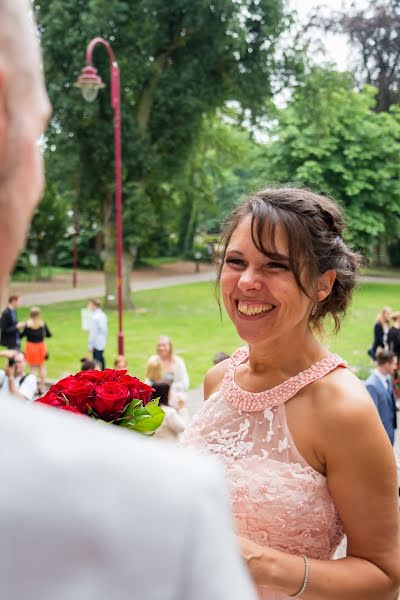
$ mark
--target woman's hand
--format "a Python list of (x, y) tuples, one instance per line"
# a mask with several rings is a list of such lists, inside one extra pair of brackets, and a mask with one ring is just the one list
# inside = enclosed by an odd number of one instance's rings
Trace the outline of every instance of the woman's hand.
[(242, 536), (237, 536), (237, 538), (241, 555), (246, 562), (250, 574), (255, 584), (260, 585), (267, 585), (266, 581), (268, 574), (268, 568), (266, 548)]

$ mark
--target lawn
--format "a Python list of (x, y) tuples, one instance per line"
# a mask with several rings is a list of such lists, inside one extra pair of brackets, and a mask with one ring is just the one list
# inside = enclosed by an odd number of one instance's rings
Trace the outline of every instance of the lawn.
[[(143, 378), (147, 357), (154, 352), (156, 341), (160, 333), (172, 336), (175, 349), (184, 359), (188, 367), (192, 388), (200, 385), (205, 372), (211, 366), (213, 355), (219, 351), (229, 352), (242, 343), (225, 314), (221, 322), (217, 305), (213, 292), (213, 285), (209, 283), (192, 284), (134, 293), (135, 310), (124, 313), (125, 347), (131, 373)], [(363, 283), (356, 294), (353, 304), (338, 336), (334, 338), (328, 334), (325, 341), (331, 350), (339, 353), (354, 367), (361, 368), (360, 375), (365, 373), (373, 365), (366, 353), (372, 342), (372, 330), (376, 315), (382, 306), (388, 305), (395, 309), (400, 309), (400, 284)], [(54, 336), (48, 340), (50, 355), (48, 366), (49, 377), (58, 378), (63, 374), (77, 371), (80, 365), (79, 358), (85, 355), (87, 347), (87, 332), (81, 331), (80, 311), (86, 304), (82, 301), (59, 303), (43, 307), (43, 315)], [(115, 312), (109, 312), (110, 334), (105, 357), (111, 367), (116, 351), (117, 316)], [(27, 309), (19, 309), (20, 320), (27, 318)]]

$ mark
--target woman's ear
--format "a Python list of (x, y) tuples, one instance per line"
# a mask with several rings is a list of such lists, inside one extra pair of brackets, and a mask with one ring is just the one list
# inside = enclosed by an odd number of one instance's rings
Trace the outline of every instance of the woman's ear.
[(332, 290), (333, 285), (336, 278), (336, 270), (328, 270), (319, 277), (317, 287), (317, 302), (321, 302), (327, 298), (330, 294)]

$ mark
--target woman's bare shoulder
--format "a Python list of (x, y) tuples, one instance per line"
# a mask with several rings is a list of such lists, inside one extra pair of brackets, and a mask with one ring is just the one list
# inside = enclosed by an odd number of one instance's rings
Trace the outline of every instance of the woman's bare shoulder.
[(361, 423), (366, 424), (370, 423), (374, 427), (379, 418), (372, 399), (364, 385), (349, 369), (339, 368), (312, 385), (312, 402), (320, 427), (321, 434), (330, 436), (334, 434), (349, 432), (359, 430)]
[(220, 362), (210, 368), (206, 374), (204, 381), (204, 399), (207, 400), (210, 395), (217, 391), (221, 383), (227, 369), (230, 358)]

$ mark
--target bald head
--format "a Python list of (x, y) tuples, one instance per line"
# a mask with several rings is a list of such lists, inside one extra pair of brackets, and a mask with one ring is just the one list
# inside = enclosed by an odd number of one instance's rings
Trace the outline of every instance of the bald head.
[(35, 62), (38, 67), (40, 64), (40, 53), (38, 40), (33, 19), (32, 8), (29, 0), (0, 0), (0, 59), (4, 66), (8, 64), (13, 70), (18, 63), (18, 68), (22, 68), (25, 72), (29, 72), (30, 68)]
[(39, 44), (29, 0), (0, 0), (0, 254), (2, 258), (0, 265), (0, 287), (2, 287), (24, 243), (30, 220), (40, 198), (43, 187), (43, 170), (41, 153), (37, 143), (44, 130), (49, 113), (49, 105), (44, 85)]

